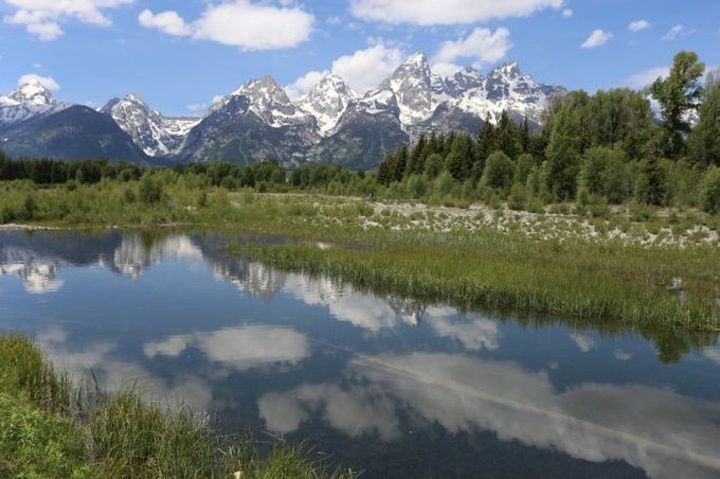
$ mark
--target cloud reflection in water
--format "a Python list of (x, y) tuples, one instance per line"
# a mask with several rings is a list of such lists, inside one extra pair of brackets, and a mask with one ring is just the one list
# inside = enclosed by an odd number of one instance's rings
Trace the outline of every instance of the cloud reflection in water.
[[(642, 469), (652, 478), (717, 477), (720, 471), (720, 405), (682, 396), (670, 390), (634, 385), (627, 386), (584, 384), (563, 392), (555, 391), (546, 372), (530, 372), (511, 362), (488, 361), (461, 355), (416, 353), (402, 356), (357, 356), (349, 365), (345, 374), (351, 384), (329, 383), (303, 386), (284, 393), (269, 393), (259, 399), (258, 406), (269, 429), (285, 433), (293, 432), (315, 412), (333, 427), (350, 435), (375, 431), (384, 439), (397, 437), (398, 420), (393, 408), (377, 408), (376, 405), (400, 403), (431, 423), (440, 424), (451, 433), (493, 430), (502, 441), (518, 440), (527, 445), (561, 451), (573, 457), (596, 462), (622, 460)], [(340, 394), (344, 396), (340, 408), (335, 405)], [(359, 429), (352, 429), (353, 421), (358, 421)], [(347, 418), (336, 412), (341, 409), (347, 413)]]

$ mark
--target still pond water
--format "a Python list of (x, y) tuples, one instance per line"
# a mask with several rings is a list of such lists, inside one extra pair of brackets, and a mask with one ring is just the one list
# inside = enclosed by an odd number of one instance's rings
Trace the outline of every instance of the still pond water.
[(720, 477), (720, 350), (713, 339), (661, 362), (656, 342), (631, 333), (601, 334), (599, 329), (576, 329), (561, 321), (531, 323), (479, 313), (463, 313), (445, 305), (426, 305), (407, 299), (360, 291), (338, 281), (279, 271), (225, 254), (225, 238), (206, 234), (143, 235), (114, 232), (93, 236), (65, 233), (0, 232), (0, 329), (32, 334), (57, 365), (79, 375), (91, 369), (109, 391), (137, 380), (157, 397), (174, 404), (179, 400), (214, 414), (219, 432), (234, 434), (252, 430), (260, 440), (281, 436), (293, 441), (307, 440), (317, 458), (367, 471), (363, 477), (616, 477), (689, 478)]

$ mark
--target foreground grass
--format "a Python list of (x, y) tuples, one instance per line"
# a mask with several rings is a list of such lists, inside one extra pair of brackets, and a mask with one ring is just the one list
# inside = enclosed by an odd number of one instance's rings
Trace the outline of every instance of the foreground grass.
[(260, 456), (250, 439), (234, 444), (225, 444), (191, 411), (170, 411), (157, 404), (147, 404), (132, 390), (108, 397), (93, 389), (73, 386), (66, 375), (57, 374), (30, 339), (6, 333), (0, 337), (0, 477), (107, 478), (127, 477), (140, 478), (180, 477), (187, 478), (232, 477), (238, 473), (244, 478), (296, 478), (353, 477), (353, 473), (337, 471), (329, 474), (321, 466), (310, 461), (302, 448), (281, 442), (266, 456)]

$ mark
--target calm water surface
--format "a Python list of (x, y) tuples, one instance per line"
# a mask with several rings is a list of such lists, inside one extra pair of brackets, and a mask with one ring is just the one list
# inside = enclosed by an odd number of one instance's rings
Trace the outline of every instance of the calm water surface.
[(97, 236), (62, 233), (0, 232), (0, 329), (32, 334), (57, 365), (79, 375), (91, 369), (111, 391), (137, 379), (156, 396), (174, 404), (178, 399), (215, 414), (222, 433), (256, 432), (258, 438), (283, 436), (291, 440), (307, 440), (317, 457), (367, 471), (364, 477), (616, 477), (689, 478), (720, 477), (720, 349), (712, 337), (704, 347), (689, 349), (675, 339), (651, 340), (630, 333), (607, 335), (592, 329), (576, 329), (560, 321), (527, 325), (508, 317), (500, 319), (480, 313), (461, 313), (446, 305), (425, 305), (411, 300), (359, 291), (337, 281), (284, 272), (225, 255), (222, 239), (214, 235), (187, 234), (143, 235), (114, 232)]

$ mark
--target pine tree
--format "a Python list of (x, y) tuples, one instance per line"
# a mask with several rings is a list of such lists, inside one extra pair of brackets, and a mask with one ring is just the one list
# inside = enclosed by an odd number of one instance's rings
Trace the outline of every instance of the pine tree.
[(529, 121), (526, 115), (523, 120), (521, 131), (521, 141), (522, 153), (528, 153), (530, 148), (530, 134)]
[(420, 174), (424, 171), (426, 155), (427, 155), (427, 143), (425, 135), (421, 134), (417, 142), (411, 152), (407, 166), (406, 177), (415, 174)]
[(491, 153), (497, 150), (496, 131), (495, 127), (489, 115), (485, 118), (483, 126), (479, 133), (478, 146), (478, 160), (484, 163), (484, 162)]
[(471, 171), (474, 158), (473, 149), (473, 144), (471, 139), (468, 135), (460, 134), (455, 136), (449, 152), (445, 160), (446, 168), (455, 180), (462, 181), (466, 180), (469, 176)]
[(406, 171), (409, 157), (407, 144), (403, 144), (397, 151), (394, 156), (394, 164), (393, 177), (395, 181), (402, 181)]
[(506, 110), (503, 110), (499, 121), (497, 127), (495, 136), (496, 140), (497, 149), (505, 153), (509, 158), (514, 160), (521, 153), (522, 147), (520, 140), (521, 138), (521, 132), (510, 118)]

